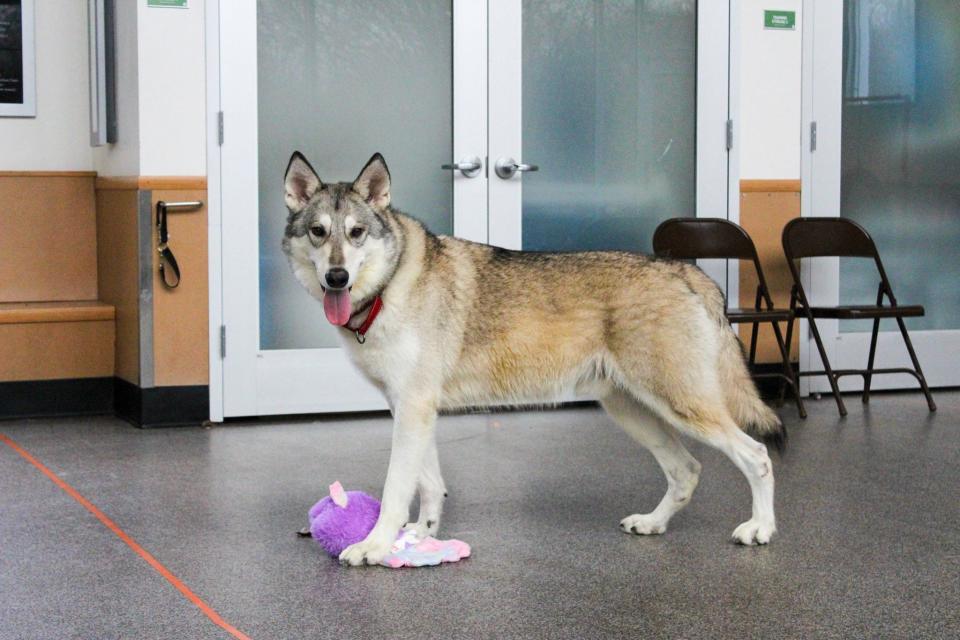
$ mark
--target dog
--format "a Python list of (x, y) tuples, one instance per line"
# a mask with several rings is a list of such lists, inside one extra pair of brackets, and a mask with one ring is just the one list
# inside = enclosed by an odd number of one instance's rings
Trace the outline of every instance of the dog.
[[(689, 503), (702, 467), (681, 442), (680, 433), (724, 452), (747, 478), (752, 494), (752, 517), (734, 529), (732, 538), (743, 545), (763, 545), (775, 534), (774, 479), (767, 447), (747, 433), (780, 447), (786, 434), (777, 415), (761, 400), (746, 367), (741, 344), (726, 318), (724, 295), (709, 277), (692, 264), (623, 252), (542, 253), (512, 251), (431, 233), (419, 222), (391, 206), (391, 176), (383, 157), (375, 153), (353, 182), (324, 183), (302, 154), (294, 151), (284, 175), (285, 199), (288, 215), (282, 247), (295, 277), (323, 306), (327, 320), (335, 326), (352, 361), (386, 396), (394, 419), (392, 448), (378, 521), (366, 539), (343, 550), (339, 561), (348, 565), (376, 564), (388, 553), (399, 529), (412, 528), (420, 535), (436, 535), (446, 492), (434, 437), (438, 411), (474, 407), (555, 403), (572, 392), (597, 398), (610, 417), (652, 453), (667, 477), (667, 492), (652, 512), (627, 516), (619, 522), (622, 531), (643, 535), (664, 533), (672, 516)], [(408, 524), (409, 506), (417, 492), (420, 498), (418, 521)]]

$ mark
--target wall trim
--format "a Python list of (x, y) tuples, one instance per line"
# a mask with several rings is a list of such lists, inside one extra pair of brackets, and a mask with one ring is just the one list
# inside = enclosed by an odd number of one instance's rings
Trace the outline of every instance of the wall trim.
[(0, 324), (48, 323), (59, 322), (79, 322), (115, 320), (115, 308), (111, 305), (95, 301), (77, 301), (75, 302), (46, 302), (32, 303), (26, 302), (0, 303)]
[(199, 426), (209, 418), (209, 393), (207, 385), (158, 387), (145, 389), (118, 377), (82, 378), (0, 382), (0, 420), (45, 417), (65, 417), (89, 415), (115, 415), (138, 427), (185, 426)]
[(55, 171), (43, 170), (41, 171), (0, 171), (0, 177), (65, 177), (69, 178), (82, 177), (96, 177), (96, 171)]
[(100, 190), (205, 190), (207, 186), (207, 176), (98, 176), (95, 182), (95, 189)]
[(740, 179), (740, 193), (755, 192), (801, 192), (801, 181), (798, 179)]
[(114, 413), (114, 378), (109, 377), (19, 381), (0, 382), (0, 419), (110, 414)]
[(154, 278), (154, 242), (153, 233), (154, 217), (152, 205), (152, 191), (139, 190), (138, 195), (138, 283), (139, 354), (139, 381), (141, 388), (154, 388), (155, 373), (154, 364), (153, 290)]
[(199, 190), (207, 188), (207, 180), (206, 176), (140, 176), (139, 181), (139, 187), (143, 190)]
[(98, 190), (139, 190), (138, 176), (120, 176), (104, 177), (98, 176), (95, 181), (95, 188)]
[(115, 402), (115, 412), (117, 416), (138, 427), (145, 428), (167, 426), (197, 426), (207, 421), (209, 414), (209, 391), (207, 385), (157, 387), (145, 389), (119, 378), (114, 378), (113, 395)]

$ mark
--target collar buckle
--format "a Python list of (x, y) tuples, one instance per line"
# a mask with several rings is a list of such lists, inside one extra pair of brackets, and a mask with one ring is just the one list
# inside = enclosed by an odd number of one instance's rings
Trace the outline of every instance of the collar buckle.
[(355, 335), (359, 344), (365, 344), (365, 335), (368, 331), (381, 310), (383, 303), (381, 297), (378, 295), (372, 302), (370, 309), (366, 318), (359, 328), (355, 330)]

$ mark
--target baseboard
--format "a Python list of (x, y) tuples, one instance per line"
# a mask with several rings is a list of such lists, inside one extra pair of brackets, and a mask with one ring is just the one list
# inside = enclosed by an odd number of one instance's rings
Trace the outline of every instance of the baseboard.
[(115, 411), (117, 416), (138, 427), (145, 428), (175, 426), (197, 426), (209, 419), (209, 390), (207, 385), (154, 387), (145, 389), (119, 378), (114, 378)]
[(110, 377), (0, 382), (0, 419), (109, 414), (114, 413), (114, 378)]

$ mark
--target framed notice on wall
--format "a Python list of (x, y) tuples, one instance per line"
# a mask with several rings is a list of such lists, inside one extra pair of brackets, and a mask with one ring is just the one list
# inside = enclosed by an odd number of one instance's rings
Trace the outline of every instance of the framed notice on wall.
[(34, 41), (34, 0), (0, 0), (0, 116), (25, 117), (34, 117), (36, 113), (36, 77)]

